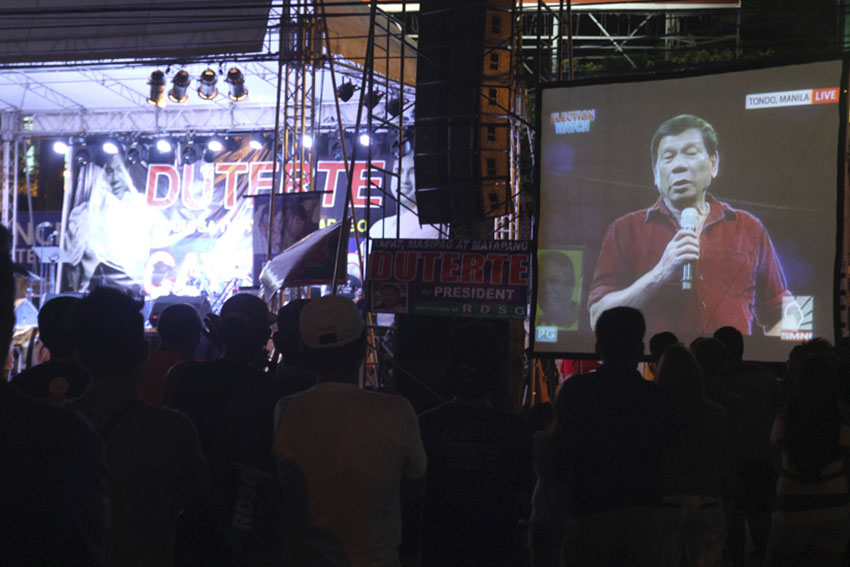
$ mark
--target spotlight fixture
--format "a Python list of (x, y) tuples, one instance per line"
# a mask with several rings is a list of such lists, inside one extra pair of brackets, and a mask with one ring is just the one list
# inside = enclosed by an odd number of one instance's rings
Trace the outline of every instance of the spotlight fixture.
[(90, 162), (90, 154), (84, 142), (80, 147), (75, 156), (75, 160), (76, 164), (80, 167), (85, 166)]
[(182, 163), (185, 165), (190, 165), (196, 162), (198, 158), (198, 152), (193, 142), (189, 141), (184, 148), (181, 154)]
[(394, 97), (390, 98), (386, 105), (386, 109), (390, 116), (394, 118), (398, 116), (402, 113), (403, 107), (405, 100), (401, 97)]
[(134, 165), (139, 163), (144, 160), (145, 147), (137, 142), (133, 142), (128, 149), (126, 159), (129, 164)]
[(361, 133), (358, 139), (361, 146), (369, 146), (371, 141), (371, 136), (367, 133)]
[(166, 138), (160, 138), (155, 141), (155, 146), (158, 152), (164, 154), (171, 152), (173, 150), (173, 146), (170, 140)]
[(217, 136), (211, 136), (207, 142), (207, 149), (213, 152), (221, 152), (224, 148), (224, 141), (221, 137)]
[(165, 75), (161, 70), (157, 70), (151, 73), (148, 83), (150, 86), (150, 93), (147, 101), (161, 108), (166, 106), (167, 102), (165, 94)]
[(370, 109), (374, 109), (380, 102), (383, 96), (383, 93), (372, 90), (368, 95), (365, 102)]
[(119, 153), (119, 145), (116, 141), (111, 139), (108, 139), (103, 142), (102, 146), (102, 150), (105, 154), (110, 155), (115, 155)]
[(264, 146), (264, 138), (262, 134), (254, 134), (251, 138), (249, 142), (249, 147), (255, 150), (261, 150)]
[(308, 134), (304, 134), (302, 138), (302, 143), (303, 147), (307, 149), (311, 149), (313, 145), (313, 137)]
[(248, 97), (248, 92), (244, 84), (244, 77), (241, 71), (234, 67), (228, 71), (225, 81), (229, 86), (229, 92), (228, 96), (230, 100), (235, 102), (243, 100)]
[(336, 93), (339, 98), (344, 102), (348, 102), (352, 97), (355, 91), (355, 87), (349, 80), (340, 85), (337, 89)]
[(199, 79), (200, 85), (198, 89), (198, 93), (200, 97), (206, 100), (213, 100), (218, 94), (218, 90), (216, 86), (217, 76), (214, 70), (208, 68), (202, 72)]
[(181, 70), (176, 74), (172, 80), (172, 88), (169, 93), (168, 98), (172, 101), (178, 103), (186, 103), (188, 99), (188, 90), (191, 80), (187, 71)]
[(58, 140), (53, 143), (53, 150), (58, 154), (64, 155), (68, 153), (69, 147), (67, 143), (61, 140)]

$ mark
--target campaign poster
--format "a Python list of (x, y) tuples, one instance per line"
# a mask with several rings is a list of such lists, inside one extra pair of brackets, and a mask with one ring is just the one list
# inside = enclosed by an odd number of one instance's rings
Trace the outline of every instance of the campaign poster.
[(253, 216), (253, 233), (254, 281), (258, 281), (260, 273), (268, 260), (278, 255), (318, 229), (321, 221), (321, 200), (324, 194), (316, 191), (275, 195), (273, 208), (270, 195), (260, 195), (255, 198)]
[(526, 241), (473, 241), (418, 239), (403, 239), (397, 240), (379, 239), (373, 241), (368, 263), (367, 302), (370, 311), (377, 312), (454, 317), (509, 319), (526, 319), (530, 278), (530, 243)]
[[(64, 227), (58, 244), (62, 251), (61, 290), (85, 292), (101, 284), (123, 288), (139, 296), (151, 298), (168, 295), (219, 297), (230, 289), (258, 285), (258, 255), (268, 255), (268, 228), (255, 225), (263, 221), (262, 208), (269, 205), (268, 194), (281, 194), (271, 234), (280, 240), (272, 245), (283, 250), (293, 237), (284, 217), (298, 217), (300, 238), (337, 223), (343, 218), (348, 180), (345, 162), (333, 150), (329, 135), (319, 137), (312, 160), (301, 163), (290, 160), (282, 164), (275, 184), (273, 155), (270, 141), (258, 150), (250, 147), (248, 137), (233, 136), (225, 150), (189, 161), (182, 157), (187, 143), (179, 141), (172, 158), (157, 157), (153, 138), (137, 138), (132, 141), (148, 150), (130, 157), (129, 140), (116, 154), (103, 154), (90, 141), (91, 161), (74, 169), (71, 188), (62, 217)], [(400, 185), (385, 173), (397, 164), (387, 144), (377, 142), (371, 154), (371, 167), (360, 151), (350, 168), (353, 212), (348, 214), (352, 228), (365, 238), (371, 225), (398, 213), (395, 195)], [(295, 214), (298, 207), (304, 208), (304, 215)], [(291, 199), (290, 194), (311, 195)]]

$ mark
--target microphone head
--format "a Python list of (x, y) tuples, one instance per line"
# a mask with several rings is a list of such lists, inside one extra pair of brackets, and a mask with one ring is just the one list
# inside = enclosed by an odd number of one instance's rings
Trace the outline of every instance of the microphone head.
[(688, 207), (682, 210), (680, 220), (680, 225), (681, 229), (695, 231), (696, 229), (698, 218), (698, 213), (695, 207)]

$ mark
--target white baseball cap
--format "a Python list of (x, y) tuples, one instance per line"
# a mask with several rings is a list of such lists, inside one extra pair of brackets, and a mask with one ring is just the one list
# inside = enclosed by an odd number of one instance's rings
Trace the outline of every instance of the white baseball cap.
[(355, 341), (362, 335), (365, 325), (358, 308), (349, 298), (333, 295), (327, 295), (308, 302), (302, 310), (299, 321), (299, 326), (303, 342), (309, 349), (327, 349), (345, 346)]

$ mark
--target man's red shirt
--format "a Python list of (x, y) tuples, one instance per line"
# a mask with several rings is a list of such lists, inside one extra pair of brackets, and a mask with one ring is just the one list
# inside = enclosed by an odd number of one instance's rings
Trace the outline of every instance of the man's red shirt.
[[(760, 221), (749, 213), (734, 208), (708, 195), (710, 211), (700, 235), (700, 256), (694, 267), (694, 288), (683, 292), (679, 278), (674, 278), (664, 284), (641, 310), (646, 318), (648, 335), (663, 331), (708, 334), (723, 326), (733, 326), (745, 334), (752, 334), (752, 320), (768, 329), (780, 320), (783, 297), (790, 296), (782, 268), (769, 236)], [(626, 288), (658, 264), (666, 247), (679, 229), (679, 221), (660, 198), (652, 207), (628, 214), (615, 220), (606, 231), (590, 290), (589, 306), (609, 293)]]

